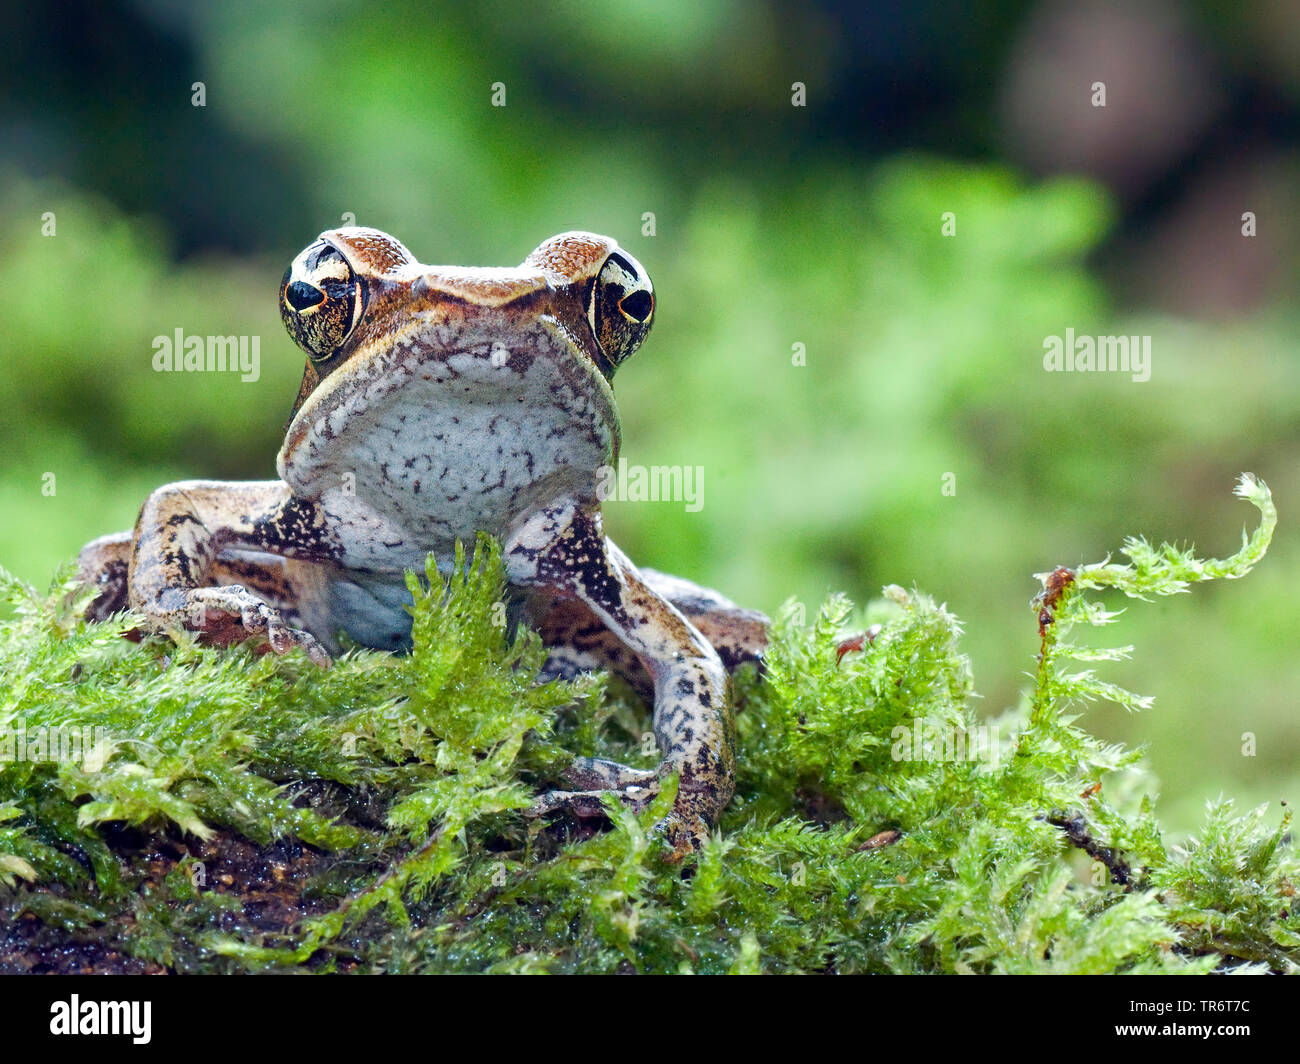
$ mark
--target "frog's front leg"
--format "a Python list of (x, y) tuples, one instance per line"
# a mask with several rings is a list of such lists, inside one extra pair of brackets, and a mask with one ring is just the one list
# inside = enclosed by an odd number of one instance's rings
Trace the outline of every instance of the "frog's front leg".
[[(618, 548), (603, 535), (599, 511), (568, 503), (538, 512), (508, 541), (505, 553), (510, 580), (518, 586), (545, 589), (558, 598), (577, 598), (590, 608), (644, 665), (654, 684), (654, 731), (663, 759), (660, 770), (679, 773), (678, 791), (673, 810), (660, 827), (677, 857), (699, 846), (731, 797), (734, 787), (734, 732), (726, 671), (713, 646), (665, 599), (655, 592)], [(652, 774), (607, 762), (580, 762), (577, 783), (589, 789), (544, 795), (534, 812), (542, 813), (565, 807), (582, 816), (600, 812), (599, 793), (610, 789), (637, 805), (643, 804), (657, 790)]]
[(293, 496), (285, 482), (230, 482), (188, 481), (164, 486), (148, 496), (137, 521), (127, 581), (129, 603), (157, 630), (179, 627), (199, 631), (207, 642), (227, 644), (262, 635), (278, 654), (300, 646), (316, 664), (329, 665), (329, 656), (313, 635), (286, 623), (279, 610), (240, 583), (217, 585), (213, 573), (217, 556), (226, 548), (244, 548), (295, 558), (322, 560), (335, 556), (336, 550), (317, 505)]

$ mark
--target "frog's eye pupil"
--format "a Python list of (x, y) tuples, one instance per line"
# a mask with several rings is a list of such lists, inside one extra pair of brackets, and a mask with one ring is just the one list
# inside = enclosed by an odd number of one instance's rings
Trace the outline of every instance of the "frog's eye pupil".
[(300, 313), (321, 303), (325, 298), (325, 293), (318, 288), (303, 281), (295, 281), (287, 286), (285, 292), (285, 301), (291, 308)]
[(653, 305), (651, 294), (643, 289), (632, 292), (621, 301), (619, 305), (624, 314), (638, 322), (644, 322), (650, 315)]

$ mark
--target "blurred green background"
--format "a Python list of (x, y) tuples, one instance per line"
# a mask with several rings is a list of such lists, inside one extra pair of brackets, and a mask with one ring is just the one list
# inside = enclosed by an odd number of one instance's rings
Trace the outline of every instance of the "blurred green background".
[[(269, 478), (303, 363), (279, 324), (274, 290), (290, 258), (346, 215), (396, 234), (425, 262), (514, 265), (547, 235), (577, 227), (613, 234), (649, 268), (660, 300), (654, 333), (616, 381), (630, 463), (703, 465), (706, 503), (608, 503), (609, 530), (636, 561), (703, 581), (768, 612), (792, 595), (812, 611), (832, 588), (865, 601), (887, 583), (918, 584), (964, 618), (984, 711), (1014, 706), (1037, 647), (1031, 572), (1100, 559), (1129, 533), (1193, 541), (1207, 553), (1231, 552), (1251, 512), (1229, 494), (1238, 471), (1253, 470), (1272, 485), (1282, 519), (1272, 552), (1249, 580), (1131, 609), (1109, 642), (1136, 643), (1136, 659), (1106, 675), (1158, 700), (1143, 716), (1098, 704), (1087, 717), (1100, 734), (1148, 743), (1170, 827), (1189, 828), (1205, 798), (1223, 791), (1249, 802), (1300, 796), (1300, 645), (1293, 588), (1300, 583), (1296, 205), (1300, 107), (1300, 23), (1290, 3), (1115, 3), (855, 4), (831, 2), (419, 3), (188, 4), (114, 0), (15, 14), (0, 89), (0, 365), (0, 564), (40, 585), (90, 537), (130, 526), (145, 494), (170, 478)], [(1152, 379), (1043, 372), (1043, 339), (1065, 331), (1152, 336)], [(261, 379), (152, 372), (152, 337), (176, 331), (261, 337)], [(1243, 732), (1256, 735), (1257, 756), (1241, 756)], [(505, 84), (506, 107), (491, 106), (493, 83)], [(1106, 84), (1106, 107), (1093, 107), (1094, 82)], [(1255, 212), (1257, 235), (1242, 236), (1245, 211)], [(793, 83), (806, 86), (806, 107), (792, 106)]]

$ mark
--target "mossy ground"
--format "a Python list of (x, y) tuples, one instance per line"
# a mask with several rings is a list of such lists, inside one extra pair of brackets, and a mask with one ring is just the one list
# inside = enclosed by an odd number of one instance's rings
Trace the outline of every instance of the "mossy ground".
[(672, 799), (671, 786), (643, 816), (610, 803), (608, 825), (534, 822), (520, 813), (574, 752), (652, 766), (646, 708), (614, 679), (536, 683), (545, 652), (532, 632), (511, 636), (497, 623), (503, 576), (497, 547), (487, 539), (453, 573), (413, 579), (415, 651), (406, 657), (354, 650), (322, 672), (301, 658), (207, 649), (186, 638), (130, 643), (131, 617), (87, 626), (65, 582), (46, 597), (6, 577), (13, 618), (0, 627), (0, 736), (22, 727), (28, 755), (70, 728), (95, 739), (80, 759), (0, 761), (0, 970), (516, 972), (1204, 972), (1219, 969), (1294, 971), (1300, 963), (1300, 917), (1293, 902), (1300, 871), (1284, 811), (1235, 812), (1230, 801), (1212, 801), (1202, 832), (1178, 847), (1163, 840), (1137, 753), (1099, 743), (1078, 725), (1085, 703), (1102, 697), (1139, 710), (1149, 703), (1101, 679), (1089, 664), (1129, 653), (1066, 643), (1071, 628), (1114, 622), (1104, 591), (1140, 598), (1183, 591), (1194, 581), (1243, 576), (1265, 553), (1276, 519), (1266, 487), (1244, 477), (1237, 492), (1261, 510), (1262, 522), (1236, 555), (1221, 561), (1129, 540), (1129, 565), (1102, 564), (1049, 575), (1036, 609), (1042, 652), (1023, 705), (994, 722), (978, 720), (958, 620), (924, 593), (894, 588), (861, 611), (837, 595), (806, 625), (793, 607), (776, 620), (764, 674), (737, 675), (739, 790), (710, 844), (682, 865), (668, 865), (648, 828)]

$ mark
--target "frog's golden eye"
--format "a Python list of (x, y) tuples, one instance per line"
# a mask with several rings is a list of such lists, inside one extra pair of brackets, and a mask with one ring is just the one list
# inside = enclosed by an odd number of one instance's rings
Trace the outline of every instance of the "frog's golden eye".
[(593, 283), (588, 297), (587, 316), (600, 350), (608, 363), (607, 376), (634, 352), (644, 339), (652, 324), (654, 308), (653, 288), (644, 269), (627, 253), (619, 251), (609, 254)]
[(337, 248), (323, 240), (318, 240), (302, 252), (288, 268), (281, 283), (280, 312), (288, 333), (314, 362), (323, 362), (333, 357), (354, 329), (365, 307), (366, 287)]

